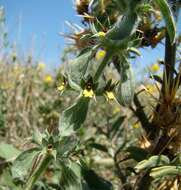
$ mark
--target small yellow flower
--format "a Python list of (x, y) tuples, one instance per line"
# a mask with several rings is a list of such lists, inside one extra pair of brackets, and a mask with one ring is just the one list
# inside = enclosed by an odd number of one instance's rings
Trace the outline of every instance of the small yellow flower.
[(37, 67), (38, 70), (44, 70), (45, 66), (46, 65), (42, 62), (40, 62)]
[(63, 81), (57, 88), (57, 90), (61, 92), (64, 91), (65, 87), (65, 83)]
[(101, 49), (102, 50), (98, 50), (95, 57), (97, 61), (98, 61), (102, 60), (105, 56), (106, 55), (106, 51)]
[(102, 31), (101, 31), (97, 33), (98, 37), (105, 37), (106, 33)]
[(138, 123), (136, 123), (131, 126), (136, 129), (139, 128), (140, 128), (140, 124)]
[(120, 112), (120, 107), (116, 106), (113, 111), (113, 114), (116, 114)]
[(52, 83), (53, 81), (53, 79), (51, 75), (47, 75), (46, 77), (45, 75), (44, 82), (48, 83)]
[(158, 63), (153, 64), (150, 68), (150, 69), (152, 72), (156, 72), (160, 70), (160, 67)]
[(115, 100), (115, 97), (113, 92), (111, 91), (106, 91), (105, 94), (106, 100), (109, 101)]
[(94, 97), (94, 93), (92, 89), (84, 89), (82, 94), (84, 97), (93, 98)]

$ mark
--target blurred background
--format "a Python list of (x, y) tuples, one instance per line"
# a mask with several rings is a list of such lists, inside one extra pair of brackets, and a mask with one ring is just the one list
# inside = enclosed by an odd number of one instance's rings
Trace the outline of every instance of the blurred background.
[(17, 47), (18, 51), (22, 53), (32, 51), (32, 54), (38, 59), (46, 63), (49, 68), (54, 68), (60, 66), (60, 59), (61, 53), (64, 48), (66, 42), (60, 32), (64, 33), (68, 32), (70, 28), (66, 25), (65, 21), (69, 21), (73, 23), (77, 23), (80, 24), (80, 17), (76, 16), (76, 12), (74, 8), (73, 0), (54, 0), (53, 2), (49, 0), (46, 1), (42, 0), (30, 0), (32, 1), (18, 0), (14, 1), (8, 0), (0, 0), (0, 6), (4, 7), (5, 12), (6, 24), (6, 28), (8, 35), (8, 39), (10, 43)]

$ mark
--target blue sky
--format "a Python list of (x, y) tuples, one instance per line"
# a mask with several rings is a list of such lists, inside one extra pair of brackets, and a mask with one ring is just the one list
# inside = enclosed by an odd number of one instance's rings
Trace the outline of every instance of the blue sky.
[[(60, 61), (61, 52), (65, 46), (66, 41), (63, 37), (59, 35), (59, 32), (66, 32), (70, 31), (69, 27), (65, 23), (65, 21), (69, 21), (73, 23), (81, 24), (80, 19), (76, 14), (73, 4), (73, 0), (10, 0), (0, 0), (0, 5), (4, 6), (6, 14), (6, 20), (8, 32), (9, 34), (10, 42), (16, 42), (19, 50), (20, 51), (25, 53), (32, 50), (34, 55), (39, 59), (43, 61), (47, 64), (49, 68), (54, 68), (59, 66), (61, 62)], [(149, 65), (155, 61), (160, 57), (163, 57), (164, 52), (162, 44), (155, 49), (156, 50), (151, 50), (151, 48), (146, 48), (143, 52), (142, 56), (136, 60), (136, 67), (141, 64), (142, 66)]]
[(80, 23), (80, 19), (77, 15), (73, 7), (73, 0), (11, 0), (0, 0), (0, 4), (5, 8), (7, 28), (8, 30), (10, 41), (16, 41), (20, 50), (26, 52), (31, 49), (36, 56), (40, 59), (44, 60), (49, 66), (57, 67), (60, 63), (60, 56), (64, 46), (65, 42), (64, 38), (58, 34), (61, 32), (69, 32), (69, 27), (65, 23), (66, 20), (74, 23)]

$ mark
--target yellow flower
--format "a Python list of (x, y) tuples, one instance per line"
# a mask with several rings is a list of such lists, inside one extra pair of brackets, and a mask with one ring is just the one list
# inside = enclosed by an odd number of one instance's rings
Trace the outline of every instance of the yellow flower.
[(105, 57), (106, 53), (106, 51), (101, 49), (102, 50), (98, 50), (95, 57), (97, 61), (101, 60)]
[(120, 107), (116, 106), (113, 111), (113, 114), (116, 114), (120, 112)]
[(42, 62), (40, 62), (37, 67), (38, 70), (43, 70), (45, 68), (45, 64)]
[(51, 75), (47, 75), (46, 77), (45, 75), (44, 81), (47, 83), (52, 83), (53, 81), (53, 79)]
[(152, 72), (156, 72), (160, 70), (160, 67), (158, 63), (153, 64), (150, 68), (150, 69)]
[(94, 93), (92, 89), (84, 89), (82, 95), (85, 97), (91, 98), (94, 97)]
[(140, 124), (138, 123), (136, 123), (131, 126), (136, 129), (139, 128), (140, 128)]
[(105, 37), (106, 33), (102, 31), (101, 31), (97, 33), (98, 37)]
[(64, 91), (65, 87), (65, 83), (63, 81), (57, 88), (57, 90), (61, 92)]
[(106, 90), (105, 95), (107, 101), (115, 100), (115, 97), (113, 92), (111, 91), (107, 91)]

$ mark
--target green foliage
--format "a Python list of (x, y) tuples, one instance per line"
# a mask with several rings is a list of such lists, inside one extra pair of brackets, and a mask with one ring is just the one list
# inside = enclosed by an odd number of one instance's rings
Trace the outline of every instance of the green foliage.
[(174, 43), (176, 35), (176, 28), (174, 20), (171, 9), (170, 8), (166, 0), (157, 0), (155, 1), (159, 7), (160, 10), (162, 14), (166, 24), (167, 29), (170, 39), (171, 43)]
[[(32, 55), (27, 57), (26, 66), (21, 66), (19, 56), (15, 53), (9, 58), (3, 58), (1, 65), (5, 70), (0, 70), (1, 105), (0, 114), (0, 134), (3, 139), (13, 143), (18, 142), (18, 149), (10, 144), (0, 143), (0, 156), (2, 160), (0, 183), (0, 189), (31, 190), (53, 190), (57, 189), (66, 190), (113, 190), (122, 189), (127, 190), (149, 188), (155, 183), (155, 188), (159, 187), (160, 180), (171, 177), (180, 177), (180, 158), (175, 150), (179, 144), (180, 151), (180, 107), (175, 106), (180, 104), (180, 99), (171, 97), (164, 98), (162, 87), (165, 81), (160, 76), (153, 74), (151, 78), (160, 83), (155, 85), (160, 94), (151, 91), (148, 86), (155, 86), (147, 81), (135, 82), (138, 78), (134, 76), (134, 70), (131, 63), (141, 54), (140, 48), (147, 46), (155, 47), (165, 36), (164, 28), (159, 25), (163, 23), (158, 17), (161, 13), (166, 24), (171, 43), (176, 42), (176, 32), (175, 25), (171, 10), (166, 0), (149, 1), (145, 0), (95, 0), (89, 1), (76, 1), (77, 8), (84, 16), (85, 28), (77, 32), (81, 28), (75, 24), (75, 34), (70, 35), (70, 39), (75, 39), (75, 46), (68, 49), (74, 53), (74, 58), (70, 60), (67, 52), (63, 59), (66, 63), (61, 68), (54, 77), (42, 70), (42, 63), (34, 67)], [(174, 84), (179, 84), (180, 74), (177, 69), (173, 69), (175, 73)], [(146, 93), (150, 94), (154, 101), (150, 101)], [(164, 125), (168, 118), (170, 124)], [(173, 84), (172, 88), (174, 96), (175, 87)], [(11, 60), (15, 65), (7, 64)]]
[(8, 162), (11, 162), (22, 152), (20, 151), (12, 145), (11, 144), (7, 144), (2, 142), (0, 145), (0, 157), (4, 159)]
[(162, 165), (167, 164), (171, 163), (170, 162), (167, 156), (161, 155), (157, 156), (153, 156), (146, 160), (143, 160), (137, 164), (135, 168), (137, 169), (135, 170), (142, 170), (147, 168), (151, 168)]
[(120, 104), (124, 106), (129, 106), (132, 102), (134, 96), (135, 88), (135, 80), (133, 72), (131, 66), (129, 66), (129, 68), (125, 70), (123, 70), (120, 77), (121, 77), (121, 79), (120, 83), (118, 87), (117, 98)]
[(37, 148), (32, 148), (34, 149), (27, 150), (21, 153), (16, 159), (13, 163), (12, 170), (11, 168), (13, 178), (15, 178), (23, 181), (26, 175), (30, 172), (33, 165), (33, 160), (35, 159), (39, 159), (37, 158), (38, 156), (39, 150), (35, 149)]
[(65, 110), (60, 118), (59, 127), (60, 136), (68, 136), (73, 133), (74, 130), (76, 130), (81, 127), (81, 124), (85, 121), (87, 114), (89, 102), (89, 98), (81, 97), (80, 97), (76, 103), (70, 107)]

